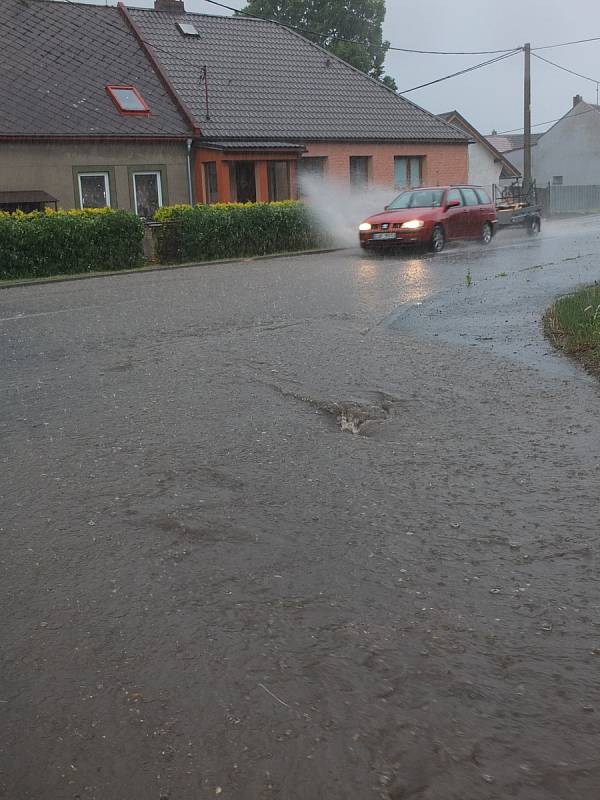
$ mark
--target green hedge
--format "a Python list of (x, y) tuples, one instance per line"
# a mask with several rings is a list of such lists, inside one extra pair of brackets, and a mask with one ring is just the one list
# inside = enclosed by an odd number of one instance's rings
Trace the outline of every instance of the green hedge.
[(310, 249), (325, 245), (324, 237), (317, 229), (307, 209), (301, 202), (288, 202), (241, 204), (224, 204), (163, 207), (155, 215), (155, 220), (164, 224), (157, 230), (155, 238), (158, 260), (164, 263), (222, 259)]
[(12, 214), (0, 213), (0, 279), (9, 279), (47, 276), (60, 274), (123, 269), (138, 266), (142, 261), (142, 244), (144, 228), (142, 221), (131, 212), (109, 209), (34, 212), (28, 215), (18, 212)]

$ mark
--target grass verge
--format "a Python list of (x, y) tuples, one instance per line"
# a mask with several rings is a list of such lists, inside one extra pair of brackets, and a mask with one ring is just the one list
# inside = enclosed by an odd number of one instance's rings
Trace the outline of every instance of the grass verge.
[(590, 372), (600, 378), (600, 284), (596, 283), (592, 286), (583, 289), (558, 299), (548, 310), (544, 317), (544, 331), (554, 346), (576, 359)]

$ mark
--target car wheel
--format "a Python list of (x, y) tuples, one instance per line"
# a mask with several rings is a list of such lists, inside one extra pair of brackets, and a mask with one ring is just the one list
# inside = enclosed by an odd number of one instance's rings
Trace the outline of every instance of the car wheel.
[(486, 245), (490, 243), (492, 239), (493, 235), (493, 231), (492, 226), (488, 221), (483, 226), (481, 235), (481, 239), (482, 243)]
[(531, 217), (528, 222), (527, 229), (529, 234), (534, 235), (539, 233), (541, 229), (541, 221), (539, 217)]
[(441, 252), (444, 248), (446, 243), (444, 231), (441, 225), (436, 225), (433, 230), (432, 236), (430, 244), (430, 248), (432, 252), (437, 253)]

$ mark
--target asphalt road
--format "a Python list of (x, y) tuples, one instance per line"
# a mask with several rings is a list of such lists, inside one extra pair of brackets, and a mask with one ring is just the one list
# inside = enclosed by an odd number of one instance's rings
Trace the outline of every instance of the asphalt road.
[(538, 238), (503, 232), (490, 247), (453, 246), (440, 256), (370, 256), (354, 251), (0, 290), (1, 436), (0, 596), (2, 601), (0, 796), (16, 800), (195, 800), (207, 798), (306, 800), (507, 800), (596, 800), (600, 795), (599, 407), (600, 386), (548, 346), (540, 335), (540, 315), (554, 295), (600, 277), (600, 219), (549, 224)]

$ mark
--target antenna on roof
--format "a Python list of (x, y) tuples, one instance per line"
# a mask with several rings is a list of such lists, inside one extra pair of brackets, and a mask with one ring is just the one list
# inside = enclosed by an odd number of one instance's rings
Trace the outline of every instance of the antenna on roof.
[(210, 120), (209, 105), (209, 95), (208, 82), (207, 67), (205, 64), (202, 68), (200, 82), (204, 83), (205, 95), (205, 118), (208, 122)]

